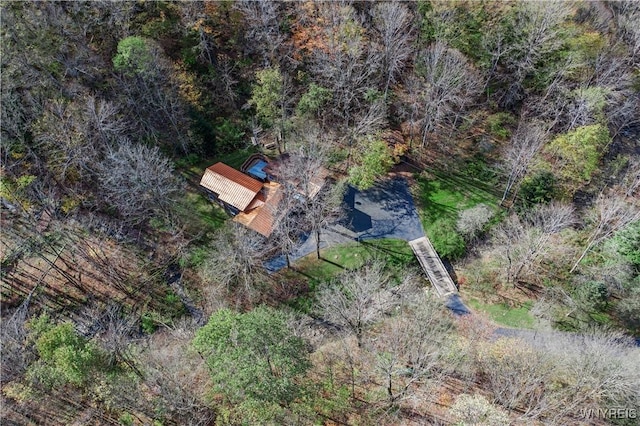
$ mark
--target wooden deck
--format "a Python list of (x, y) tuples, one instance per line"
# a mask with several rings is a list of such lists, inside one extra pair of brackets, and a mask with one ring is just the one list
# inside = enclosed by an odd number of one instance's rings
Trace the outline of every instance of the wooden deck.
[(427, 237), (422, 237), (409, 242), (410, 245), (424, 271), (440, 297), (444, 297), (453, 294), (458, 293), (458, 290), (443, 264), (440, 258), (431, 243)]

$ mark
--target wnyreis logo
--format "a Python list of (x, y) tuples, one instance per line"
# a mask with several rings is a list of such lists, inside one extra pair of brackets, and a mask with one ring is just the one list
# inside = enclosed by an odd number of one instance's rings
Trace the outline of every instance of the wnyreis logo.
[(580, 417), (587, 419), (637, 419), (637, 413), (636, 409), (631, 408), (582, 408), (579, 413)]

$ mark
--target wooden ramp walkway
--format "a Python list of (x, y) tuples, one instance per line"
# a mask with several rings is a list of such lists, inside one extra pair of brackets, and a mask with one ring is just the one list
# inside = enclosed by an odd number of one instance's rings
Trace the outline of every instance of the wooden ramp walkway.
[(431, 243), (427, 237), (422, 237), (409, 242), (410, 245), (424, 271), (440, 297), (444, 297), (453, 294), (458, 293), (458, 290), (443, 264), (440, 258)]

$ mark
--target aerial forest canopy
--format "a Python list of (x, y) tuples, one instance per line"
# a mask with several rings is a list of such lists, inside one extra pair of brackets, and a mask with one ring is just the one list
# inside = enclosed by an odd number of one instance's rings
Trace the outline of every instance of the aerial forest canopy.
[[(492, 424), (636, 424), (640, 401), (640, 30), (640, 3), (633, 1), (102, 1), (0, 1), (0, 130), (1, 424), (229, 425), (234, 424)], [(219, 163), (255, 187), (253, 198), (238, 210), (199, 184), (204, 172)], [(438, 297), (408, 243), (418, 234), (429, 239), (456, 287), (455, 300)]]

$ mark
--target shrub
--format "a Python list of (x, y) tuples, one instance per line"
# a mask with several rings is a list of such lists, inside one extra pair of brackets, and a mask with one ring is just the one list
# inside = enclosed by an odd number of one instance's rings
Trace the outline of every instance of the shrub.
[(352, 167), (349, 173), (349, 182), (361, 189), (366, 189), (371, 187), (379, 177), (385, 174), (393, 164), (392, 156), (392, 152), (386, 142), (382, 140), (372, 138), (360, 143), (361, 152), (359, 155), (359, 165)]
[(440, 219), (434, 223), (433, 230), (429, 236), (435, 249), (438, 253), (440, 257), (450, 259), (455, 259), (460, 257), (464, 254), (466, 246), (463, 237), (457, 231), (454, 224), (448, 220)]
[(589, 182), (597, 171), (601, 160), (605, 152), (605, 148), (610, 140), (609, 130), (604, 126), (599, 124), (582, 126), (557, 137), (547, 145), (545, 152), (553, 157), (552, 161), (564, 187), (569, 193), (573, 193), (581, 186)]
[(152, 72), (153, 64), (153, 56), (151, 52), (150, 47), (144, 38), (135, 36), (131, 36), (123, 39), (118, 43), (117, 49), (117, 53), (113, 58), (113, 64), (115, 70), (131, 76), (140, 74), (145, 75)]
[(511, 424), (509, 418), (506, 412), (490, 403), (483, 395), (475, 395), (461, 394), (450, 408), (450, 413), (463, 424), (484, 425), (490, 425), (494, 426)]
[(550, 171), (542, 171), (530, 177), (525, 178), (520, 189), (520, 195), (522, 203), (526, 208), (535, 204), (550, 202), (554, 198), (556, 191), (556, 178)]
[(93, 343), (78, 334), (71, 323), (53, 324), (47, 315), (43, 315), (29, 322), (30, 337), (34, 340), (39, 359), (29, 367), (27, 374), (30, 378), (51, 387), (68, 383), (79, 386), (83, 385), (88, 379), (93, 369), (100, 366), (100, 353)]
[(460, 213), (456, 226), (458, 231), (465, 237), (468, 239), (475, 237), (482, 231), (484, 227), (490, 220), (493, 217), (494, 213), (486, 204), (480, 204), (476, 206), (465, 210)]
[(638, 268), (640, 268), (640, 221), (635, 221), (620, 231), (616, 234), (614, 240), (617, 246), (617, 251), (627, 259), (631, 263)]
[(507, 127), (515, 124), (515, 120), (512, 114), (500, 112), (502, 113), (493, 114), (487, 117), (486, 123), (488, 127), (489, 132), (494, 136), (498, 138), (505, 139), (509, 138), (511, 135), (511, 130)]
[(608, 289), (605, 283), (593, 281), (588, 281), (577, 286), (573, 292), (575, 297), (585, 310), (591, 312), (604, 309), (606, 305), (609, 294)]

